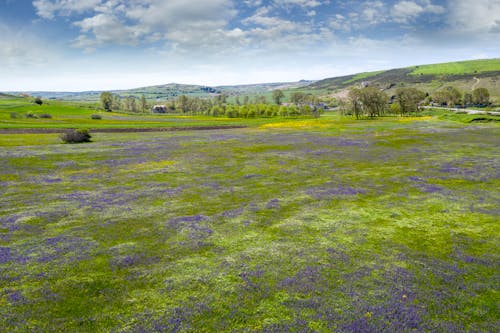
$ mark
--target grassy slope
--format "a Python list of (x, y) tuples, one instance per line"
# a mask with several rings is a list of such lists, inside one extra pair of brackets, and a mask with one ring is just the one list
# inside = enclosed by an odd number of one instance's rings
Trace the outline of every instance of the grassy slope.
[(416, 65), (411, 73), (413, 75), (451, 75), (474, 74), (479, 74), (487, 72), (491, 72), (500, 71), (500, 58), (496, 59), (477, 60), (456, 62), (436, 64), (417, 66)]
[(499, 127), (491, 124), (468, 125), (425, 118), (384, 119), (364, 121), (331, 118), (269, 125), (259, 128), (213, 132), (96, 134), (94, 143), (79, 145), (58, 145), (55, 135), (0, 136), (18, 141), (18, 147), (0, 147), (0, 327), (9, 332), (138, 332), (142, 331), (203, 332), (494, 332), (498, 326), (498, 272), (500, 263), (498, 213), (500, 156), (498, 150)]
[(489, 59), (487, 60), (479, 60), (429, 65), (416, 66), (379, 72), (363, 73), (355, 75), (325, 79), (312, 84), (310, 87), (319, 90), (328, 90), (332, 92), (346, 89), (363, 81), (368, 81), (372, 84), (386, 90), (390, 94), (394, 93), (395, 89), (402, 86), (413, 86), (430, 93), (446, 85), (452, 85), (465, 92), (470, 92), (473, 88), (483, 87), (488, 89), (494, 100), (500, 100), (500, 85), (496, 84), (500, 74), (500, 59)]

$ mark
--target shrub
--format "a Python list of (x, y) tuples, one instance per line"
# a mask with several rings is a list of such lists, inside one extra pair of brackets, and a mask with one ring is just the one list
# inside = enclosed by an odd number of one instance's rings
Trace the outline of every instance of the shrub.
[(26, 119), (27, 118), (36, 119), (39, 117), (37, 115), (31, 112), (29, 112), (25, 114)]
[(10, 118), (13, 119), (17, 119), (21, 118), (21, 115), (19, 113), (15, 112), (11, 112), (10, 114)]
[(60, 135), (61, 140), (65, 142), (66, 143), (77, 143), (90, 142), (91, 136), (88, 131), (87, 129), (72, 129), (65, 132)]
[(102, 118), (102, 116), (98, 114), (93, 114), (91, 117), (91, 119), (97, 120), (101, 120)]
[(35, 104), (41, 105), (43, 104), (43, 100), (39, 97), (36, 97), (34, 101)]
[(47, 119), (51, 119), (53, 117), (49, 114), (41, 114), (40, 113), (39, 118)]

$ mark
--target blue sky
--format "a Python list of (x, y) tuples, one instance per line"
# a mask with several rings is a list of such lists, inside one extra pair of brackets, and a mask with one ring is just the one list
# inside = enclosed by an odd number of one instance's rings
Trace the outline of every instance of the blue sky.
[(420, 64), (495, 57), (500, 57), (500, 0), (392, 0), (388, 1), (310, 0), (239, 1), (219, 0), (0, 0), (0, 91), (49, 90), (68, 91), (120, 89), (174, 82), (213, 85), (292, 81), (303, 79), (318, 79), (361, 72)]

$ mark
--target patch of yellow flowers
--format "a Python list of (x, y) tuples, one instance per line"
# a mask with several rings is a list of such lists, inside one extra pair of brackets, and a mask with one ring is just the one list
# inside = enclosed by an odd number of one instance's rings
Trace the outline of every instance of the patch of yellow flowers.
[(315, 120), (305, 120), (291, 121), (275, 123), (265, 124), (261, 126), (261, 128), (272, 129), (281, 129), (279, 128), (288, 129), (297, 129), (320, 128), (328, 128), (332, 126), (331, 122), (314, 119)]

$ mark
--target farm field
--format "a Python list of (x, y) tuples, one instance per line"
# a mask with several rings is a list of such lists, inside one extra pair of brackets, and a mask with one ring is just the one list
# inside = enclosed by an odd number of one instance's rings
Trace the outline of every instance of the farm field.
[[(24, 98), (0, 98), (0, 130), (5, 129), (53, 129), (78, 128), (99, 129), (122, 128), (163, 128), (221, 126), (257, 126), (274, 121), (284, 121), (259, 118), (251, 119), (229, 118), (219, 118), (207, 116), (157, 115), (140, 113), (134, 114), (111, 112), (104, 112), (91, 109), (89, 104), (80, 106), (65, 102), (51, 101), (40, 106), (35, 104)], [(95, 113), (103, 118), (99, 120), (90, 119)], [(37, 118), (27, 118), (26, 114), (33, 114)], [(43, 118), (43, 114), (48, 114), (52, 118)], [(11, 114), (15, 115), (14, 119)]]
[(500, 243), (499, 213), (500, 191), (500, 127), (493, 123), (464, 124), (429, 117), (383, 118), (363, 122), (333, 117), (316, 120), (277, 120), (243, 129), (145, 133), (93, 133), (93, 143), (75, 145), (61, 144), (57, 134), (0, 134), (0, 327), (9, 332), (494, 332), (499, 323)]

